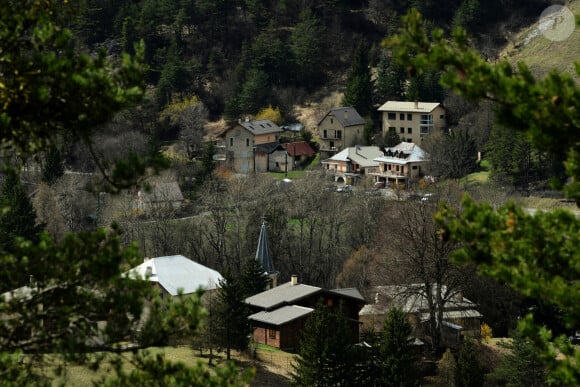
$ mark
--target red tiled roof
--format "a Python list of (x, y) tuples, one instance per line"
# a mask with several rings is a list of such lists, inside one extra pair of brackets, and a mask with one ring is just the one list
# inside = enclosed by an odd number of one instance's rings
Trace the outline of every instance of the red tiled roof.
[(289, 143), (281, 144), (287, 151), (289, 155), (294, 157), (297, 156), (314, 156), (315, 152), (312, 148), (307, 142), (303, 141)]

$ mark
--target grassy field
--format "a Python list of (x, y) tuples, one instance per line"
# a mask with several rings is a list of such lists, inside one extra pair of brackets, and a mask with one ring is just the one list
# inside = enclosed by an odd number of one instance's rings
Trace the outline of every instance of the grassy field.
[[(252, 367), (257, 371), (252, 386), (266, 386), (270, 385), (283, 386), (289, 386), (289, 372), (294, 355), (266, 346), (259, 346), (256, 350), (256, 359), (252, 359), (246, 354), (233, 351), (232, 356), (237, 366), (241, 369)], [(37, 370), (53, 380), (53, 385), (79, 386), (87, 386), (113, 375), (113, 369), (110, 364), (105, 361), (101, 363), (101, 367), (97, 371), (93, 371), (89, 367), (82, 365), (67, 364), (63, 375), (55, 375), (60, 364), (50, 355), (45, 355), (46, 366)], [(180, 362), (190, 366), (200, 362), (207, 365), (209, 352), (201, 353), (186, 346), (173, 347), (153, 348), (149, 350), (152, 355), (162, 353), (167, 360), (174, 362)], [(224, 353), (214, 354), (213, 367), (222, 365), (226, 362)], [(134, 367), (130, 364), (130, 354), (123, 361), (124, 370), (129, 371)]]

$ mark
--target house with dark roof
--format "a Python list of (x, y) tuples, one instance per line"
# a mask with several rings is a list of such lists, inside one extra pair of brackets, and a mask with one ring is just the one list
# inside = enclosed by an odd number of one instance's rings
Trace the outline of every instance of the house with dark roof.
[(318, 307), (338, 308), (340, 306), (350, 322), (353, 343), (358, 342), (359, 332), (358, 313), (366, 302), (357, 289), (346, 289), (326, 290), (319, 287), (298, 283), (297, 276), (292, 276), (290, 281), (245, 299), (245, 303), (249, 305), (253, 312), (249, 317), (253, 327), (253, 338), (254, 342), (289, 350), (296, 350), (299, 345), (302, 331), (310, 314)]
[(320, 151), (326, 158), (337, 152), (347, 147), (351, 147), (362, 142), (364, 133), (365, 120), (360, 115), (353, 107), (341, 107), (329, 110), (323, 118), (318, 122), (317, 127), (318, 133), (320, 140)]
[(343, 182), (347, 184), (353, 184), (355, 179), (374, 172), (378, 172), (379, 162), (375, 159), (385, 155), (378, 146), (357, 146), (346, 148), (327, 159), (321, 162), (325, 170), (330, 173), (334, 174), (334, 180), (337, 182)]
[(251, 120), (247, 118), (245, 120), (241, 120), (225, 129), (217, 138), (222, 139), (225, 149), (225, 164), (234, 171), (238, 173), (265, 172), (268, 168), (268, 158), (271, 153), (278, 149), (279, 145), (279, 137), (283, 130), (277, 125), (269, 120)]

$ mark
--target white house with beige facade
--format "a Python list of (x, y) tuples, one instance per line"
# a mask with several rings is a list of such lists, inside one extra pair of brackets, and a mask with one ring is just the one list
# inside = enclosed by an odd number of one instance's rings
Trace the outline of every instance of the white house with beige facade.
[(352, 184), (356, 178), (378, 171), (379, 162), (375, 160), (384, 155), (378, 146), (357, 146), (347, 148), (327, 159), (322, 161), (322, 165), (327, 172), (334, 174), (335, 181), (340, 182), (344, 182), (348, 184)]
[(446, 128), (446, 121), (445, 110), (441, 104), (436, 102), (420, 102), (416, 101), (412, 102), (402, 101), (388, 101), (377, 109), (382, 113), (382, 134), (385, 135), (392, 129), (398, 134), (402, 141), (421, 144), (423, 138), (438, 130), (442, 130)]
[(378, 163), (377, 170), (368, 173), (374, 177), (376, 182), (384, 182), (386, 186), (406, 187), (410, 186), (411, 182), (419, 178), (424, 174), (422, 169), (429, 161), (429, 157), (427, 153), (417, 145), (413, 143), (403, 142), (393, 147), (384, 148), (384, 155), (373, 160)]

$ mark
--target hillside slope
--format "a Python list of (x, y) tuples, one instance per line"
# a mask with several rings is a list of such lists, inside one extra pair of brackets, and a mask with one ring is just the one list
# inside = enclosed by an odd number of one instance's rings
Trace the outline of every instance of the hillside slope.
[[(513, 35), (510, 43), (504, 48), (500, 54), (500, 58), (504, 58), (515, 64), (521, 61), (526, 62), (535, 75), (542, 76), (554, 68), (561, 72), (567, 72), (574, 75), (574, 61), (580, 61), (580, 28), (576, 27), (572, 35), (565, 40), (560, 42), (550, 40), (546, 38), (540, 33), (538, 33), (538, 23), (534, 23), (533, 25), (524, 29)], [(576, 16), (580, 15), (580, 0), (572, 0), (567, 6)], [(574, 77), (579, 80), (577, 76)]]

